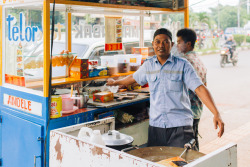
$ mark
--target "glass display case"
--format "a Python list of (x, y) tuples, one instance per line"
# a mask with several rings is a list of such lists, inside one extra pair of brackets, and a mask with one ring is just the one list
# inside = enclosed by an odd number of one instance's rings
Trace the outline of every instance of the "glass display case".
[[(103, 79), (110, 78), (110, 76), (101, 76), (90, 78), (79, 79), (67, 77), (67, 68), (74, 57), (92, 59), (98, 59), (102, 56), (108, 55), (125, 54), (131, 54), (133, 51), (133, 47), (140, 47), (144, 41), (143, 34), (145, 27), (142, 21), (146, 17), (156, 16), (168, 12), (176, 12), (172, 9), (156, 8), (138, 6), (125, 6), (107, 3), (100, 4), (89, 2), (65, 0), (55, 0), (55, 28), (52, 55), (51, 54), (51, 37), (53, 0), (0, 0), (0, 56), (2, 60), (1, 68), (0, 93), (0, 97), (2, 100), (0, 113), (3, 121), (0, 127), (0, 158), (5, 166), (17, 167), (22, 166), (49, 166), (49, 139), (50, 131), (57, 128), (78, 124), (84, 122), (93, 121), (95, 116), (115, 108), (123, 107), (129, 104), (124, 104), (107, 108), (86, 108), (78, 110), (74, 113), (57, 118), (51, 120), (50, 113), (52, 88), (56, 86), (71, 86), (74, 84), (78, 84), (82, 86), (82, 82), (98, 79)], [(105, 18), (114, 16), (121, 18), (122, 22), (116, 21), (116, 27), (117, 43), (122, 44), (122, 49), (109, 51), (105, 50)], [(187, 8), (178, 10), (185, 13), (185, 26), (188, 26), (187, 12)], [(133, 103), (135, 104), (148, 101), (149, 97), (144, 97)], [(145, 39), (149, 47), (152, 39), (150, 37)], [(125, 76), (133, 73), (124, 73), (117, 76)], [(52, 76), (50, 76), (50, 64), (52, 68)], [(152, 25), (150, 30), (154, 30)], [(136, 1), (132, 2), (137, 5)]]
[[(31, 6), (19, 7), (12, 7), (6, 8), (5, 13), (4, 12), (6, 22), (4, 32), (4, 50), (3, 55), (4, 61), (3, 65), (4, 79), (4, 84), (9, 85), (14, 85), (20, 87), (26, 88), (29, 83), (34, 79), (43, 80), (43, 56), (39, 53), (36, 52), (38, 47), (43, 47), (43, 37), (42, 14), (42, 4), (39, 5), (41, 6), (37, 5), (37, 9), (33, 9)], [(40, 88), (37, 93), (40, 94), (44, 91)], [(41, 70), (34, 70), (39, 69)]]

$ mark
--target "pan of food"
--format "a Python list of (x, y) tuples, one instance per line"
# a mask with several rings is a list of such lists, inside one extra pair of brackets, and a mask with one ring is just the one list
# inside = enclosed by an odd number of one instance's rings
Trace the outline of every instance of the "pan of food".
[(160, 164), (171, 164), (171, 162), (174, 162), (176, 164), (177, 164), (176, 166), (183, 166), (178, 164), (182, 164), (184, 165), (187, 163), (189, 163), (205, 155), (205, 154), (199, 152), (186, 147), (186, 145), (185, 143), (185, 148), (173, 147), (162, 146), (148, 147), (136, 149), (128, 151), (125, 151), (129, 154), (145, 159), (150, 161), (159, 163), (160, 161)]

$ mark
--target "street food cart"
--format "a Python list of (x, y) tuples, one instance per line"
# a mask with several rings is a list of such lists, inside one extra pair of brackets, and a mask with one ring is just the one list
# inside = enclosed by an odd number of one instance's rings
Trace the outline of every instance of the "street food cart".
[[(53, 11), (53, 0), (0, 0), (0, 55), (2, 63), (0, 65), (0, 97), (1, 101), (0, 106), (1, 123), (0, 130), (0, 164), (7, 167), (32, 166), (49, 166), (49, 150), (51, 150), (49, 144), (51, 130), (91, 121), (113, 115), (106, 112), (108, 111), (134, 104), (138, 104), (149, 100), (149, 97), (144, 95), (143, 92), (133, 99), (110, 105), (89, 107), (80, 109), (76, 108), (73, 112), (66, 113), (61, 116), (52, 117), (51, 114), (55, 114), (51, 108), (54, 107), (52, 92), (60, 86), (65, 87), (79, 84), (83, 87), (87, 86), (89, 81), (129, 75), (134, 72), (125, 72), (110, 76), (105, 75), (99, 76), (87, 77), (90, 73), (84, 73), (85, 78), (70, 72), (71, 65), (76, 62), (77, 56), (81, 58), (88, 59), (92, 56), (100, 55), (104, 52), (111, 53), (118, 50), (128, 53), (131, 52), (132, 45), (143, 48), (146, 44), (145, 40), (152, 40), (152, 33), (143, 33), (148, 29), (154, 30), (162, 25), (162, 19), (161, 14), (179, 12), (183, 13), (184, 26), (188, 28), (188, 1), (162, 1), (158, 3), (154, 3), (154, 1), (136, 1), (132, 0), (122, 1), (91, 1), (85, 2), (69, 0), (55, 0), (55, 11)], [(92, 41), (89, 37), (94, 37), (100, 42), (104, 39), (105, 41), (100, 46), (98, 42), (88, 45)], [(121, 18), (125, 16), (129, 16), (124, 23), (123, 30), (121, 27)], [(140, 135), (141, 141), (137, 144), (142, 144), (146, 142), (145, 136)], [(126, 43), (126, 47), (122, 44), (127, 38), (122, 39), (124, 35), (129, 38)], [(90, 14), (95, 14), (98, 18), (93, 20)], [(141, 121), (144, 127), (147, 125), (147, 121)], [(112, 25), (107, 27), (104, 23), (106, 21)], [(153, 21), (149, 21), (151, 17), (155, 17)], [(176, 25), (171, 27), (176, 31)], [(51, 33), (54, 39), (51, 43)], [(53, 49), (51, 53), (51, 45), (53, 42)], [(164, 18), (167, 25), (168, 20)], [(60, 52), (63, 50), (68, 50), (65, 52)], [(86, 54), (81, 56), (84, 51)], [(86, 57), (87, 53), (90, 57)]]
[[(115, 167), (118, 165), (122, 167), (163, 167), (165, 166), (157, 163), (158, 161), (171, 158), (181, 154), (185, 148), (167, 147), (151, 147), (139, 148), (139, 149), (126, 152), (120, 151), (104, 146), (97, 144), (86, 139), (82, 139), (77, 136), (79, 132), (82, 127), (89, 127), (93, 129), (99, 129), (103, 134), (109, 130), (114, 128), (114, 118), (108, 118), (100, 120), (90, 122), (53, 130), (51, 132), (50, 157), (50, 166), (59, 166), (64, 167), (73, 165), (74, 166), (82, 166), (83, 164), (87, 167), (94, 166), (100, 166)], [(237, 167), (237, 146), (234, 144), (229, 144), (217, 150), (206, 155), (195, 151), (190, 150), (184, 154), (183, 158), (189, 163), (183, 166), (187, 167), (209, 167), (213, 166), (224, 167)], [(175, 167), (177, 166), (169, 164), (168, 167)]]

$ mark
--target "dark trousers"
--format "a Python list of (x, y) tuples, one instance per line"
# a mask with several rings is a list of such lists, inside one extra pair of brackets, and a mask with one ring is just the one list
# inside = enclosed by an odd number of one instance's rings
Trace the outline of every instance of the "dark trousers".
[(193, 125), (194, 137), (196, 141), (196, 144), (195, 144), (197, 148), (196, 147), (197, 151), (199, 151), (199, 147), (198, 136), (198, 126), (200, 119), (194, 119), (193, 121)]
[(186, 126), (170, 128), (161, 128), (150, 126), (149, 125), (148, 142), (148, 146), (164, 146), (179, 147), (184, 148), (184, 145), (194, 138), (194, 135), (192, 126)]
[(233, 51), (232, 48), (229, 48), (230, 55), (230, 59), (232, 59), (233, 55)]

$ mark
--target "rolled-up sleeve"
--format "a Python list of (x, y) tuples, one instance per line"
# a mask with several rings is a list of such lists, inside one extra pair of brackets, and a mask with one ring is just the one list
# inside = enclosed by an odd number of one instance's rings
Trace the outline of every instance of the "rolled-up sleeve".
[(142, 86), (146, 84), (147, 83), (146, 72), (146, 67), (148, 62), (145, 62), (133, 75), (133, 77), (137, 83), (141, 85)]
[(203, 84), (200, 78), (197, 74), (192, 65), (187, 61), (186, 61), (184, 65), (184, 74), (183, 78), (184, 82), (188, 89), (193, 90), (191, 91), (195, 92), (195, 89), (201, 85), (203, 85)]

